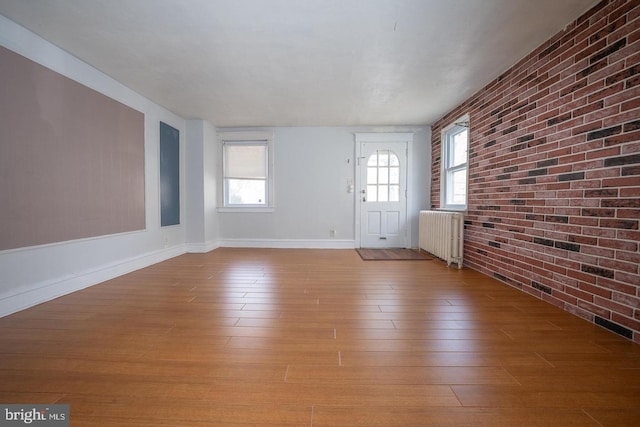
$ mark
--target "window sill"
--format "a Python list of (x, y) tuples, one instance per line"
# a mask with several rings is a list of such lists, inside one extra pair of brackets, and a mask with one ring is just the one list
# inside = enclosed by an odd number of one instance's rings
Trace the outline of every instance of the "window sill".
[(434, 210), (440, 211), (459, 212), (466, 213), (467, 211), (467, 207), (440, 207), (438, 208), (434, 208)]
[(218, 207), (216, 212), (223, 213), (271, 213), (275, 211), (275, 207)]

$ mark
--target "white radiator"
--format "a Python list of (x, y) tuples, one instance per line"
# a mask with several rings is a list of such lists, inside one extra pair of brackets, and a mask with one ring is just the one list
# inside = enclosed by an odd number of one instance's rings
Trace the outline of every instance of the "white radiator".
[(449, 265), (457, 262), (458, 268), (462, 268), (463, 255), (464, 217), (463, 213), (439, 211), (420, 211), (419, 218), (419, 248), (445, 261)]

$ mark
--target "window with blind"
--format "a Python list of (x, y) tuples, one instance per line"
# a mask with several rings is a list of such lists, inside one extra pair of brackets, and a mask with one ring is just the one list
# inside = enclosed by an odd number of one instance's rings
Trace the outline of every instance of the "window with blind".
[(222, 137), (223, 203), (224, 208), (262, 208), (271, 207), (273, 199), (271, 177), (271, 146), (272, 140), (269, 136), (249, 135), (243, 133), (236, 135), (226, 135)]

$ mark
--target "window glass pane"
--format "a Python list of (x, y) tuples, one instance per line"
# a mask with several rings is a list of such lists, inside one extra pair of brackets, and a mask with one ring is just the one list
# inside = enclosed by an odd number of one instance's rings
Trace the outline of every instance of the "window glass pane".
[(267, 175), (267, 144), (254, 145), (238, 144), (231, 144), (227, 143), (224, 147), (225, 159), (224, 169), (226, 178), (243, 178), (248, 179), (255, 178), (266, 179)]
[(389, 190), (387, 185), (379, 185), (378, 188), (378, 201), (381, 202), (387, 202), (388, 200), (388, 194)]
[(389, 169), (389, 182), (392, 184), (399, 184), (400, 182), (400, 172), (398, 167), (393, 167)]
[(466, 202), (467, 173), (466, 168), (462, 170), (456, 171), (451, 173), (449, 199), (449, 203), (453, 204), (457, 204), (464, 205)]
[(379, 168), (378, 171), (378, 182), (381, 184), (387, 184), (389, 181), (389, 169), (387, 168)]
[[(442, 153), (443, 163), (442, 178), (444, 185), (444, 189), (441, 195), (441, 204), (443, 207), (460, 208), (465, 208), (467, 203), (468, 163), (469, 129), (462, 125), (455, 125), (443, 132), (442, 140), (443, 142)], [(462, 117), (457, 121), (462, 122), (469, 122), (469, 117)]]
[(392, 152), (388, 150), (379, 150), (371, 155), (368, 161), (367, 174), (367, 201), (376, 202), (398, 202), (400, 199), (400, 171), (399, 158)]
[(367, 167), (367, 183), (370, 184), (376, 184), (377, 182), (377, 168), (373, 167), (369, 167), (368, 169)]
[(266, 180), (227, 179), (227, 186), (228, 192), (227, 199), (227, 203), (231, 205), (266, 205)]
[(379, 166), (385, 166), (385, 167), (389, 165), (389, 154), (388, 150), (379, 150), (378, 153)]
[(375, 202), (378, 201), (377, 196), (377, 185), (368, 185), (367, 188), (366, 200), (371, 202)]
[(389, 201), (392, 202), (397, 202), (400, 200), (400, 196), (399, 189), (400, 189), (399, 185), (390, 185), (389, 188)]
[(454, 135), (451, 142), (450, 155), (450, 166), (453, 167), (467, 162), (467, 131), (466, 129)]

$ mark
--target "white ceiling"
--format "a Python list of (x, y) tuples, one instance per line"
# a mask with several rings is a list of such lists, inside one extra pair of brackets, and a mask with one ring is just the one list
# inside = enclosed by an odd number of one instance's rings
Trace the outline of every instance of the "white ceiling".
[(598, 0), (0, 0), (0, 13), (13, 20), (182, 117), (206, 119), (216, 126), (308, 126), (429, 125), (502, 73), (595, 4)]

